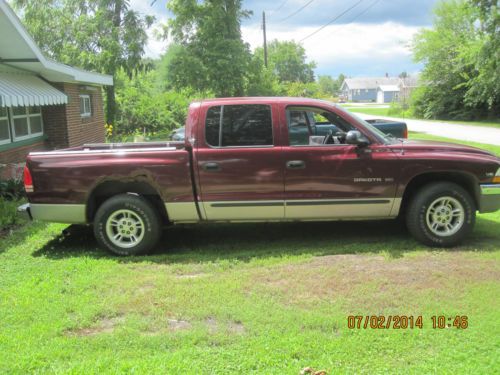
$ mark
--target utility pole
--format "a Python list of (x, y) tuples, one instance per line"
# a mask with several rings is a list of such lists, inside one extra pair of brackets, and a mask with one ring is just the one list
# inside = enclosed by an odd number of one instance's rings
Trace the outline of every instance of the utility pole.
[(268, 65), (268, 60), (267, 47), (266, 28), (266, 24), (265, 11), (263, 11), (262, 14), (262, 23), (263, 35), (264, 53), (264, 60), (265, 66), (267, 69)]

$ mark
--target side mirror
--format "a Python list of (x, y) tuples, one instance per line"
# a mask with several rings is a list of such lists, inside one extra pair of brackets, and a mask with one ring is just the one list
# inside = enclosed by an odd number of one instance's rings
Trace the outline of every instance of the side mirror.
[(346, 143), (348, 144), (360, 146), (360, 147), (365, 146), (369, 144), (369, 140), (360, 132), (357, 130), (351, 130), (347, 133), (346, 138)]

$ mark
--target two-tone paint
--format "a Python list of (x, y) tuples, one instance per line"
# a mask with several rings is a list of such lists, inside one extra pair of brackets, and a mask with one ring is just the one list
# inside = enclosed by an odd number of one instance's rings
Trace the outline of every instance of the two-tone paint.
[[(499, 158), (483, 150), (455, 144), (404, 140), (387, 143), (355, 116), (329, 102), (299, 98), (230, 98), (208, 100), (191, 104), (186, 121), (184, 142), (161, 142), (138, 144), (99, 144), (52, 152), (30, 153), (27, 164), (33, 178), (34, 191), (28, 194), (32, 216), (43, 220), (76, 223), (92, 222), (99, 196), (120, 192), (143, 193), (160, 198), (169, 223), (213, 221), (259, 221), (394, 218), (399, 214), (406, 194), (417, 181), (431, 181), (445, 178), (465, 184), (475, 198), (478, 209), (483, 212), (500, 209), (500, 184), (494, 184), (500, 165)], [(233, 104), (265, 104), (271, 107), (273, 126), (273, 145), (249, 147), (212, 147), (205, 142), (205, 117), (209, 107)], [(330, 144), (318, 146), (292, 146), (288, 144), (287, 108), (297, 106), (317, 108), (335, 113), (354, 126), (368, 139), (370, 144), (364, 147), (342, 144)]]

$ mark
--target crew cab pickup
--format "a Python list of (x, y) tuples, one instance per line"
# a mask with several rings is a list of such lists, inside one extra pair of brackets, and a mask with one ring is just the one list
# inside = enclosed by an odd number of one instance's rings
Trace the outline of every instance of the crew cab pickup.
[[(63, 150), (29, 153), (24, 173), (24, 182), (29, 202), (18, 209), (34, 219), (65, 223), (92, 224), (98, 243), (117, 254), (124, 255), (144, 253), (156, 245), (164, 226), (182, 223), (272, 221), (392, 219), (403, 216), (411, 234), (418, 240), (430, 246), (452, 246), (461, 242), (473, 228), (476, 212), (492, 212), (500, 209), (500, 158), (486, 151), (456, 144), (390, 138), (363, 120), (330, 102), (301, 98), (258, 98), (223, 98), (198, 101), (190, 105), (186, 121), (184, 141), (118, 144), (91, 144)], [(330, 128), (323, 135), (312, 128), (306, 116), (313, 116), (318, 123), (326, 122)]]

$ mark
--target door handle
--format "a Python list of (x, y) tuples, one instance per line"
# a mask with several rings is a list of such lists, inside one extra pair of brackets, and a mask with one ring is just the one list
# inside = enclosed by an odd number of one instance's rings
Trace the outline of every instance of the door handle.
[(301, 160), (291, 160), (293, 161), (289, 161), (286, 163), (286, 167), (289, 169), (304, 169), (305, 167), (305, 162)]
[(218, 163), (214, 162), (206, 162), (208, 163), (204, 163), (202, 167), (205, 171), (219, 171), (220, 169), (220, 167)]

